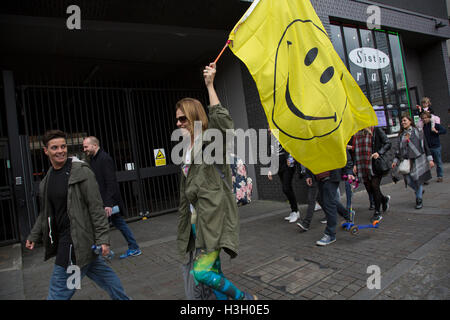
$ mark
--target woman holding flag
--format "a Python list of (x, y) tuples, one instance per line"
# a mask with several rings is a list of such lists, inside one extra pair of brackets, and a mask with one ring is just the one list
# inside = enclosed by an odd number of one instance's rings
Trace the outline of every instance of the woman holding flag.
[(231, 188), (231, 172), (230, 167), (226, 162), (226, 146), (223, 147), (223, 159), (222, 163), (207, 164), (203, 161), (193, 161), (204, 148), (207, 142), (201, 140), (204, 130), (213, 128), (220, 130), (224, 135), (226, 130), (233, 128), (233, 122), (227, 109), (222, 106), (214, 88), (214, 79), (216, 72), (216, 63), (212, 63), (203, 70), (204, 79), (209, 97), (209, 119), (202, 105), (197, 99), (185, 98), (176, 103), (176, 115), (177, 125), (190, 143), (184, 157), (180, 182), (180, 201), (177, 243), (180, 256), (184, 259), (183, 269), (185, 285), (185, 292), (188, 299), (214, 299), (212, 292), (218, 300), (254, 300), (256, 297), (239, 289), (225, 277), (221, 270), (220, 253), (222, 249), (233, 259), (237, 256), (239, 237), (239, 217), (235, 197)]

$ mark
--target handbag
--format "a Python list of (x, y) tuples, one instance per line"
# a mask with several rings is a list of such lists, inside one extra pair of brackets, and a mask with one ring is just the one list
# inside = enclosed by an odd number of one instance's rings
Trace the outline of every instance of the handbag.
[(376, 159), (372, 159), (372, 166), (373, 172), (377, 175), (386, 176), (384, 175), (388, 174), (390, 169), (385, 159), (381, 156), (380, 156)]
[(400, 163), (398, 169), (399, 173), (405, 175), (410, 173), (410, 166), (411, 168), (410, 160), (408, 159), (403, 159)]

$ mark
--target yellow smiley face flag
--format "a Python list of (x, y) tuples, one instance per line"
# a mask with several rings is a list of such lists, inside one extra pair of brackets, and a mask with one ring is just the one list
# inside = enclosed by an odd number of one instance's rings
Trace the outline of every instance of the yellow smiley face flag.
[(256, 83), (261, 101), (270, 127), (283, 147), (296, 159), (315, 174), (344, 167), (346, 163), (346, 145), (352, 135), (361, 129), (378, 124), (377, 117), (371, 105), (333, 47), (327, 33), (309, 0), (262, 0), (254, 2), (229, 35), (229, 47), (237, 57), (245, 63)]

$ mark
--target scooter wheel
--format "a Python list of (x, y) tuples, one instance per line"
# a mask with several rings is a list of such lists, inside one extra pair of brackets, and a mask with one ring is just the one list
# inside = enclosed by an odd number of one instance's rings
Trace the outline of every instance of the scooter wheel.
[(352, 226), (350, 229), (350, 233), (353, 235), (357, 235), (359, 231), (358, 227), (356, 226)]

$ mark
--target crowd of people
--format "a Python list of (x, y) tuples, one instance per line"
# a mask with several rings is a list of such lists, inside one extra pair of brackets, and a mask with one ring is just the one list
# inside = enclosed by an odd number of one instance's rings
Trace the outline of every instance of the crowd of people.
[[(101, 148), (99, 139), (94, 136), (85, 137), (82, 146), (88, 161), (82, 161), (74, 157), (68, 157), (66, 134), (59, 130), (50, 130), (43, 136), (44, 152), (49, 159), (51, 166), (40, 185), (40, 214), (26, 242), (26, 247), (33, 251), (37, 242), (42, 241), (45, 249), (45, 260), (56, 256), (47, 299), (71, 299), (77, 289), (67, 284), (70, 276), (69, 267), (78, 266), (81, 278), (87, 275), (114, 299), (125, 300), (129, 299), (117, 275), (102, 257), (110, 257), (109, 222), (119, 230), (128, 244), (128, 250), (119, 257), (123, 259), (138, 256), (142, 254), (136, 239), (122, 216), (126, 211), (116, 177), (114, 162), (107, 152)], [(431, 178), (431, 169), (436, 163), (438, 182), (443, 181), (443, 175), (439, 135), (447, 132), (432, 113), (430, 99), (425, 99), (420, 111), (421, 120), (420, 129), (416, 127), (413, 120), (405, 114), (401, 119), (402, 129), (397, 140), (398, 144), (392, 164), (388, 163), (387, 153), (391, 148), (391, 143), (382, 129), (375, 127), (366, 128), (356, 133), (347, 146), (347, 165), (343, 168), (314, 174), (295, 160), (280, 144), (272, 147), (272, 153), (279, 157), (279, 175), (283, 192), (289, 201), (291, 213), (285, 219), (292, 223), (297, 222), (298, 227), (305, 232), (309, 230), (313, 214), (319, 204), (325, 215), (323, 221), (326, 225), (323, 237), (315, 243), (320, 247), (336, 242), (337, 215), (349, 222), (354, 221), (355, 212), (352, 207), (352, 191), (355, 182), (362, 181), (367, 192), (374, 221), (381, 221), (383, 213), (389, 209), (390, 196), (381, 192), (381, 180), (392, 169), (402, 174), (406, 182), (415, 192), (417, 209), (422, 208), (423, 184)], [(234, 259), (238, 255), (240, 226), (238, 210), (233, 192), (230, 166), (224, 161), (219, 164), (196, 163), (195, 158), (209, 143), (200, 137), (205, 130), (213, 128), (225, 132), (234, 127), (230, 114), (220, 101), (214, 87), (216, 65), (212, 63), (204, 68), (203, 75), (209, 98), (208, 115), (200, 101), (190, 98), (181, 99), (175, 106), (176, 124), (190, 144), (183, 156), (180, 179), (180, 198), (178, 214), (177, 243), (185, 289), (186, 298), (198, 300), (212, 299), (223, 300), (256, 300), (256, 296), (240, 289), (223, 274), (221, 267), (220, 252), (224, 252)], [(308, 207), (306, 213), (302, 219), (292, 184), (298, 167), (308, 186)], [(340, 201), (339, 184), (345, 182), (347, 202), (345, 207)], [(201, 131), (193, 130), (196, 121), (202, 122)], [(224, 145), (222, 159), (227, 157)], [(269, 172), (268, 179), (272, 181), (273, 175)], [(200, 148), (193, 147), (200, 142)]]
[[(279, 175), (283, 186), (282, 190), (288, 199), (292, 212), (286, 219), (292, 222), (300, 220), (296, 225), (304, 232), (309, 230), (317, 200), (325, 214), (325, 218), (320, 221), (326, 224), (323, 237), (315, 243), (320, 246), (325, 246), (336, 241), (337, 215), (343, 216), (345, 222), (354, 223), (355, 212), (352, 207), (351, 202), (353, 190), (352, 183), (359, 182), (363, 183), (369, 199), (369, 210), (375, 211), (370, 219), (372, 223), (381, 221), (384, 213), (388, 211), (391, 196), (383, 194), (381, 190), (382, 179), (391, 171), (395, 183), (403, 177), (405, 182), (415, 193), (415, 208), (420, 210), (423, 206), (423, 185), (432, 179), (431, 170), (436, 165), (437, 182), (443, 182), (443, 173), (440, 142), (439, 135), (446, 134), (446, 129), (440, 125), (440, 119), (433, 111), (430, 98), (424, 97), (420, 105), (416, 106), (420, 120), (417, 125), (408, 113), (401, 116), (401, 129), (396, 140), (396, 147), (391, 165), (387, 154), (393, 145), (381, 127), (368, 127), (357, 132), (350, 140), (347, 146), (347, 164), (344, 168), (313, 174), (307, 168), (306, 183), (308, 187), (307, 210), (302, 219), (296, 203), (295, 193), (292, 188), (293, 172), (287, 178), (284, 173), (286, 166), (285, 162), (290, 156), (282, 147), (278, 146), (281, 162)], [(346, 207), (341, 203), (339, 193), (339, 183), (344, 181), (346, 193)], [(299, 169), (304, 167), (298, 164)], [(268, 179), (272, 180), (271, 174)]]

